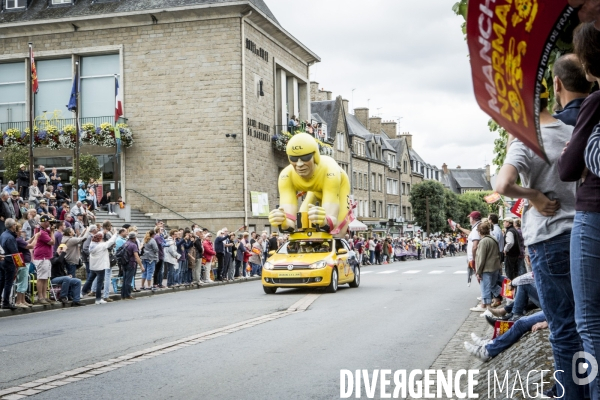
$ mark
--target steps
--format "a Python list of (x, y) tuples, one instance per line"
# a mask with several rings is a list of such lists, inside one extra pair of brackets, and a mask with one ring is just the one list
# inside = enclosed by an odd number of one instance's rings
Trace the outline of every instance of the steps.
[(117, 229), (121, 227), (125, 224), (128, 224), (132, 226), (136, 226), (138, 229), (138, 235), (141, 235), (142, 238), (149, 230), (154, 229), (155, 225), (155, 220), (147, 216), (141, 212), (137, 210), (131, 210), (131, 221), (127, 222), (123, 219), (116, 215), (109, 215), (108, 212), (97, 210), (96, 213), (96, 223), (102, 223), (107, 220), (111, 222), (113, 226)]

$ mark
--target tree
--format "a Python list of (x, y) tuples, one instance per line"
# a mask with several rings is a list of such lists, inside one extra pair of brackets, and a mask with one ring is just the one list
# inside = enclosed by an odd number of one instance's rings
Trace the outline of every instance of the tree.
[(442, 231), (446, 225), (445, 194), (445, 189), (441, 183), (434, 181), (426, 181), (413, 186), (409, 200), (413, 208), (413, 214), (416, 223), (424, 229), (427, 229), (427, 223), (426, 208), (427, 198), (429, 198), (429, 214), (430, 232), (435, 232)]
[(492, 193), (493, 192), (466, 192), (459, 196), (462, 203), (463, 209), (463, 223), (468, 223), (468, 219), (467, 217), (471, 212), (475, 211), (479, 211), (483, 217), (487, 217), (490, 213), (495, 212), (497, 213), (497, 210), (493, 210), (482, 198)]
[[(92, 155), (80, 155), (80, 159), (79, 161), (80, 167), (79, 171), (80, 175), (80, 180), (84, 182), (89, 182), (90, 179), (100, 179), (102, 175), (97, 158)], [(75, 181), (74, 175), (71, 179), (71, 183), (76, 187), (77, 187), (78, 182)], [(76, 169), (75, 160), (74, 161), (74, 167), (73, 171), (75, 176)]]
[(3, 150), (4, 156), (5, 172), (4, 177), (6, 182), (10, 180), (16, 181), (19, 170), (19, 167), (22, 163), (29, 167), (29, 151), (27, 147), (5, 147)]

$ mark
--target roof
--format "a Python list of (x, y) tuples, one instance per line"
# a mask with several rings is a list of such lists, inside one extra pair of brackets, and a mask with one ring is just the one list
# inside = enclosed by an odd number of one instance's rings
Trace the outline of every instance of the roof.
[(336, 100), (329, 100), (327, 101), (315, 102), (311, 102), (311, 113), (321, 118), (321, 122), (325, 122), (329, 127), (333, 127), (334, 123), (337, 119), (336, 110)]
[[(139, 11), (157, 10), (161, 11), (167, 8), (172, 8), (199, 5), (219, 4), (232, 3), (238, 4), (246, 2), (251, 4), (263, 13), (274, 22), (279, 25), (278, 21), (263, 0), (247, 0), (243, 1), (237, 0), (117, 0), (109, 1), (77, 0), (73, 5), (57, 5), (49, 6), (50, 1), (44, 0), (30, 0), (28, 9), (21, 11), (6, 11), (0, 14), (0, 24), (5, 23), (9, 23), (59, 19), (64, 18), (82, 17), (105, 14), (124, 13)], [(6, 0), (0, 0), (4, 4)]]
[(419, 162), (424, 165), (426, 164), (425, 162), (413, 148), (409, 149), (409, 152), (411, 159)]
[(352, 136), (357, 136), (362, 138), (366, 140), (369, 140), (372, 134), (362, 125), (356, 117), (352, 114), (347, 113), (346, 116), (348, 126), (349, 134)]
[(442, 175), (442, 183), (447, 187), (456, 193), (459, 193), (463, 190), (473, 189), (480, 190), (492, 190), (491, 183), (486, 180), (486, 169), (452, 169), (448, 170), (448, 174), (444, 173)]
[(399, 155), (403, 154), (406, 147), (406, 140), (403, 138), (399, 138), (395, 139), (391, 139), (387, 142), (392, 146), (393, 146), (398, 155)]

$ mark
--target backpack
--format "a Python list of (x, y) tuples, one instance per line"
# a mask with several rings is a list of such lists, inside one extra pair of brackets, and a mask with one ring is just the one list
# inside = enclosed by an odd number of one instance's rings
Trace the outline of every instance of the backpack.
[(117, 258), (117, 262), (121, 267), (125, 266), (128, 266), (130, 262), (130, 257), (128, 251), (128, 246), (127, 244), (123, 244), (117, 251), (115, 254), (116, 260)]

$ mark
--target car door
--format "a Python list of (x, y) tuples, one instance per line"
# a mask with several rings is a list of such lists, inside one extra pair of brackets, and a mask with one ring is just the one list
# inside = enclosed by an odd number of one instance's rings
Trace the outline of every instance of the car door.
[[(336, 255), (337, 259), (336, 262), (338, 270), (339, 283), (343, 283), (352, 280), (351, 268), (348, 262), (348, 246), (340, 239), (335, 239)], [(340, 250), (344, 250), (346, 254), (340, 254)]]

